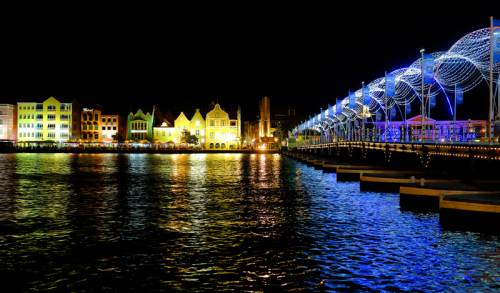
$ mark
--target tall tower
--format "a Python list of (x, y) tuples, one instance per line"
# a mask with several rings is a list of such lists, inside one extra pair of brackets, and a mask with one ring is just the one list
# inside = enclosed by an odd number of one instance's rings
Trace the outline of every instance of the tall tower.
[(270, 100), (268, 97), (264, 97), (260, 102), (259, 100), (260, 114), (260, 125), (259, 136), (262, 137), (269, 137), (270, 135)]

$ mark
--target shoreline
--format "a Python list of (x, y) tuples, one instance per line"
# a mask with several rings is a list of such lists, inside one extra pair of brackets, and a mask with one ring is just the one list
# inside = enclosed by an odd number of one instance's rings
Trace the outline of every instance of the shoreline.
[(109, 154), (113, 153), (120, 154), (138, 153), (155, 154), (218, 154), (223, 153), (246, 154), (278, 154), (282, 152), (279, 150), (151, 150), (147, 149), (141, 150), (142, 149), (126, 150), (101, 150), (103, 149), (96, 150), (68, 149), (32, 149), (28, 150), (0, 150), (0, 154), (25, 153), (73, 153), (80, 154), (78, 153), (87, 154)]

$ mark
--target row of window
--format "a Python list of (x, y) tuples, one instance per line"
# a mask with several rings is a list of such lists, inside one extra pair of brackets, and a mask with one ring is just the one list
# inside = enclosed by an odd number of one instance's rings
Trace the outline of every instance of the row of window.
[(145, 139), (145, 138), (147, 134), (145, 133), (131, 133), (131, 138), (134, 139), (138, 139), (140, 140)]
[[(19, 117), (19, 119), (35, 119), (35, 114), (20, 114)], [(71, 120), (71, 115), (67, 114), (61, 114), (60, 116), (60, 120)], [(48, 120), (55, 120), (56, 116), (57, 115), (52, 114), (48, 114), (47, 117)], [(37, 120), (43, 120), (43, 115), (41, 114), (37, 114), (36, 117)]]
[(131, 130), (147, 130), (147, 122), (132, 122), (131, 125)]
[[(219, 121), (217, 120), (218, 121), (214, 120), (209, 120), (209, 125), (212, 126), (219, 126)], [(220, 122), (220, 126), (226, 126), (226, 122), (225, 120), (221, 120)]]
[(88, 133), (83, 133), (82, 135), (83, 139), (99, 139), (99, 135), (97, 134), (91, 134), (93, 133), (86, 134)]
[[(99, 115), (97, 114), (93, 114), (95, 115), (90, 114), (88, 115), (84, 114), (83, 116), (82, 114), (82, 121), (94, 121), (92, 120), (98, 121), (99, 119)], [(93, 118), (95, 119), (92, 119)]]
[[(21, 138), (35, 138), (39, 139), (43, 138), (43, 133), (37, 132), (38, 133), (30, 132), (20, 132), (18, 137)], [(60, 138), (63, 139), (68, 139), (70, 136), (70, 134), (68, 133), (60, 133)], [(51, 139), (55, 139), (56, 135), (54, 132), (50, 132), (48, 133), (47, 134), (47, 138)]]
[[(12, 128), (9, 128), (8, 131), (8, 135), (12, 135)], [(0, 128), (0, 135), (4, 134), (4, 129), (2, 128)]]
[(111, 126), (107, 126), (106, 128), (106, 126), (102, 126), (102, 130), (104, 131), (105, 130), (115, 130), (116, 132), (117, 128), (116, 126), (112, 126), (111, 128)]
[[(4, 123), (4, 118), (0, 118), (0, 125), (3, 125)], [(7, 125), (12, 125), (12, 119), (9, 119), (9, 124)]]
[(97, 125), (83, 125), (82, 124), (83, 130), (99, 130), (99, 126)]
[[(63, 111), (71, 111), (71, 104), (60, 104), (60, 110)], [(34, 110), (35, 108), (35, 106), (19, 106), (19, 110)], [(55, 105), (51, 104), (48, 107), (47, 105), (47, 110), (51, 111), (55, 111), (56, 108)], [(43, 104), (38, 104), (36, 108), (38, 110), (43, 110)]]
[[(111, 122), (111, 117), (107, 117), (107, 118), (106, 117), (102, 117), (102, 122), (106, 122), (106, 119), (107, 119), (107, 122)], [(116, 122), (117, 120), (116, 116), (115, 118), (114, 116), (112, 119), (112, 122)]]
[[(167, 131), (163, 130), (161, 132), (162, 135), (160, 136), (164, 137), (166, 136), (166, 132)], [(156, 137), (159, 137), (160, 135), (160, 131), (158, 130), (156, 130)], [(171, 137), (172, 136), (172, 132), (170, 131), (168, 131), (168, 137)]]
[(210, 132), (210, 139), (226, 139), (226, 136), (228, 139), (232, 139), (236, 138), (236, 133), (229, 133), (230, 134), (226, 135), (228, 133), (223, 132)]
[[(4, 109), (0, 109), (0, 115), (6, 115), (7, 112), (4, 113)], [(12, 115), (12, 111), (10, 108), (9, 113), (9, 115)]]
[[(44, 124), (42, 123), (19, 123), (19, 128), (31, 128), (42, 129), (44, 128)], [(69, 129), (71, 128), (71, 124), (63, 123), (60, 124), (60, 129)], [(54, 129), (56, 128), (56, 124), (52, 123), (48, 123), (47, 126), (48, 129)]]

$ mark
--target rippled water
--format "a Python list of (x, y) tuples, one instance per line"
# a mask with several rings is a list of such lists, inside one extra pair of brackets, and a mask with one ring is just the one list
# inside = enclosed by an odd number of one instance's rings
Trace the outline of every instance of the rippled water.
[(117, 291), (243, 291), (253, 292), (286, 291), (360, 291), (438, 291), (469, 292), (500, 291), (500, 237), (475, 233), (443, 231), (440, 227), (437, 214), (401, 213), (397, 194), (360, 192), (358, 182), (336, 183), (336, 174), (326, 174), (280, 155), (209, 154), (179, 155), (103, 154), (1, 154), (0, 159), (0, 273), (2, 292), (55, 289), (74, 292), (106, 290)]

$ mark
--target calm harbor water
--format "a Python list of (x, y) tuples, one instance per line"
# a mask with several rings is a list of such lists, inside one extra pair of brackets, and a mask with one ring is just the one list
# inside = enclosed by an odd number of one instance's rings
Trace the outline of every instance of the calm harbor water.
[(210, 154), (170, 155), (113, 154), (0, 154), (0, 274), (2, 292), (20, 292), (52, 289), (75, 292), (96, 291), (182, 291), (205, 292), (221, 291), (268, 292), (292, 291), (301, 292), (381, 292), (427, 292), (442, 291), (465, 292), (498, 292), (500, 288), (500, 237), (470, 232), (445, 231), (440, 228), (438, 214), (403, 212), (399, 210), (398, 194), (359, 192), (359, 182), (336, 182), (336, 174), (326, 174), (280, 155)]

